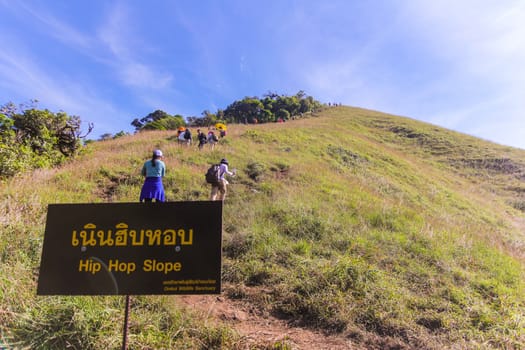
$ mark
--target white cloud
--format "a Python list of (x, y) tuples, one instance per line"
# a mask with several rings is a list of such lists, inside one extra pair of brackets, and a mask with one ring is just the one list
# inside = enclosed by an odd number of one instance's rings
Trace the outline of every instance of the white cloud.
[(248, 68), (247, 67), (247, 61), (245, 56), (241, 56), (240, 59), (239, 69), (241, 72), (245, 72)]
[(140, 61), (138, 57), (143, 50), (140, 46), (135, 33), (130, 32), (128, 28), (133, 28), (132, 24), (133, 20), (129, 16), (127, 9), (121, 4), (117, 4), (106, 16), (106, 22), (98, 29), (98, 37), (100, 41), (111, 53), (111, 65), (118, 73), (117, 75), (125, 85), (135, 88), (142, 89), (141, 93), (148, 90), (169, 89), (173, 80), (173, 75), (167, 72), (163, 72), (149, 64)]
[[(493, 2), (481, 1), (441, 1), (432, 3), (424, 8), (415, 7), (412, 24), (415, 30), (433, 47), (434, 53), (456, 63), (462, 68), (473, 74), (479, 74), (487, 78), (496, 79), (516, 79), (516, 74), (522, 80), (525, 76), (523, 70), (511, 72), (525, 57), (525, 3), (518, 1), (497, 1)], [(499, 75), (493, 74), (496, 69), (501, 70)]]
[(105, 117), (111, 116), (116, 120), (123, 118), (125, 113), (96, 93), (96, 89), (91, 87), (85, 82), (80, 82), (60, 73), (52, 73), (42, 69), (32, 54), (19, 45), (13, 42), (4, 41), (11, 49), (0, 53), (0, 86), (5, 94), (17, 99), (11, 102), (24, 103), (32, 99), (36, 99), (40, 101), (38, 106), (56, 112), (63, 109), (70, 115), (79, 115), (84, 122), (95, 122), (95, 132), (112, 132), (111, 120)]
[[(110, 84), (117, 85), (113, 88), (129, 88), (127, 92), (135, 95), (137, 100), (148, 101), (148, 95), (156, 95), (162, 89), (169, 91), (173, 80), (173, 75), (168, 72), (164, 72), (148, 63), (146, 58), (140, 60), (141, 46), (136, 34), (129, 31), (132, 27), (133, 20), (123, 3), (117, 3), (106, 13), (100, 16), (106, 19), (99, 28), (91, 33), (84, 31), (67, 23), (50, 12), (45, 8), (34, 8), (21, 2), (19, 7), (13, 9), (22, 14), (26, 22), (28, 13), (32, 21), (40, 33), (64, 44), (84, 57), (90, 58), (94, 67), (86, 69), (105, 70), (114, 73), (113, 77), (107, 75), (103, 78)], [(69, 111), (84, 110), (79, 106), (96, 104), (104, 107), (105, 113), (114, 113), (112, 103), (106, 101), (106, 97), (98, 96), (94, 93), (81, 92), (80, 84), (72, 82), (60, 75), (61, 71), (54, 67), (55, 73), (44, 73), (37, 62), (31, 59), (39, 56), (29, 52), (32, 48), (28, 46), (25, 54), (13, 53), (23, 47), (23, 41), (16, 45), (13, 41), (8, 44), (13, 54), (12, 59), (8, 64), (12, 68), (3, 70), (3, 74), (11, 77), (10, 87), (26, 94), (30, 91), (35, 91), (41, 100), (58, 106)], [(84, 81), (84, 90), (89, 89), (88, 82)], [(81, 63), (79, 62), (72, 68), (77, 69)], [(26, 60), (17, 63), (24, 55)], [(70, 91), (65, 91), (68, 85)]]
[(97, 29), (97, 36), (100, 41), (111, 53), (115, 57), (120, 61), (126, 61), (130, 59), (131, 51), (129, 47), (129, 39), (132, 35), (125, 32), (130, 28), (128, 26), (127, 11), (125, 7), (117, 3), (111, 10), (103, 16), (105, 19), (103, 24)]
[(159, 71), (154, 67), (138, 60), (135, 54), (142, 52), (137, 46), (136, 35), (127, 30), (133, 27), (126, 7), (121, 3), (116, 3), (111, 10), (105, 15), (106, 21), (96, 34), (84, 33), (52, 15), (42, 8), (34, 8), (22, 4), (23, 9), (42, 24), (41, 29), (48, 35), (58, 40), (84, 55), (93, 58), (96, 62), (106, 64), (114, 71), (118, 72), (117, 76), (121, 79), (122, 83), (135, 88), (153, 89), (166, 88), (173, 79), (171, 74)]
[(42, 29), (49, 35), (77, 50), (88, 52), (93, 48), (94, 43), (91, 37), (82, 33), (66, 23), (59, 20), (41, 9), (34, 9), (28, 6), (23, 6), (24, 9), (36, 19), (43, 24)]
[(173, 80), (172, 74), (163, 74), (155, 72), (149, 66), (134, 62), (128, 62), (122, 66), (120, 70), (120, 75), (124, 83), (127, 85), (135, 87), (151, 89), (151, 90), (164, 89), (168, 88)]
[[(521, 122), (525, 108), (522, 96), (525, 92), (525, 72), (522, 68), (525, 56), (525, 2), (452, 1), (426, 2), (408, 1), (397, 7), (395, 12), (390, 14), (389, 23), (379, 32), (370, 27), (364, 44), (357, 45), (346, 36), (330, 36), (331, 46), (326, 50), (302, 56), (308, 91), (315, 91), (315, 96), (330, 96), (337, 102), (340, 98), (343, 103), (356, 105), (425, 120), (447, 127), (503, 143), (512, 139), (514, 143), (519, 133), (525, 134), (525, 123)], [(329, 56), (326, 51), (335, 48), (341, 48)], [(510, 128), (505, 133), (504, 125)], [(495, 134), (490, 139), (491, 129)]]
[[(409, 3), (404, 9), (411, 20), (409, 25), (435, 56), (443, 60), (448, 68), (443, 77), (434, 77), (434, 88), (437, 79), (446, 82), (437, 89), (423, 89), (427, 94), (425, 99), (432, 100), (435, 94), (441, 94), (455, 101), (456, 109), (451, 111), (450, 101), (441, 100), (443, 107), (432, 112), (433, 120), (439, 120), (440, 125), (444, 125), (489, 138), (493, 129), (493, 140), (504, 144), (508, 138), (518, 139), (514, 134), (525, 134), (525, 123), (521, 122), (525, 108), (523, 97), (525, 90), (525, 72), (522, 68), (525, 57), (525, 4), (521, 1), (442, 1), (423, 4), (415, 1)], [(525, 142), (520, 142), (523, 148)]]

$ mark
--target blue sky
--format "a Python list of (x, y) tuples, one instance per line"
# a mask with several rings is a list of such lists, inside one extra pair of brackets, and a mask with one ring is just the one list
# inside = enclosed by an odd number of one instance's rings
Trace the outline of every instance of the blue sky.
[(214, 112), (245, 96), (262, 96), (269, 91), (290, 95), (302, 90), (322, 102), (335, 102), (414, 118), (506, 145), (525, 148), (525, 2), (521, 0), (389, 0), (273, 0), (257, 1), (235, 0), (169, 0), (76, 1), (0, 0), (0, 105), (10, 101), (17, 104), (39, 99), (38, 107), (80, 116), (83, 121), (96, 124), (91, 138), (97, 138), (102, 134), (133, 130), (130, 122), (158, 109), (185, 116), (200, 116), (205, 109)]

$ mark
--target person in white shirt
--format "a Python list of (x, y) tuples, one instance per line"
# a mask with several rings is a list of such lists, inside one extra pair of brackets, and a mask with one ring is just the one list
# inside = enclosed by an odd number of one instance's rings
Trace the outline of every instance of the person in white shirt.
[(225, 199), (229, 182), (226, 179), (224, 175), (235, 176), (235, 171), (229, 171), (228, 167), (229, 163), (226, 159), (222, 159), (220, 163), (219, 172), (219, 182), (212, 184), (210, 199), (211, 201), (219, 200), (223, 201)]

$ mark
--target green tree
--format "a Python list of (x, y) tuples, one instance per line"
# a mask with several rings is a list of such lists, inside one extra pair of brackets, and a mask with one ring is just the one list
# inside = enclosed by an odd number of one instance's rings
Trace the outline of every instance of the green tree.
[(264, 123), (271, 122), (275, 120), (275, 116), (270, 110), (266, 109), (262, 109), (259, 113), (258, 117), (258, 121), (262, 123)]
[(85, 135), (80, 135), (81, 119), (77, 116), (69, 116), (64, 112), (54, 113), (47, 110), (39, 110), (33, 107), (36, 101), (31, 101), (31, 109), (22, 103), (19, 107), (10, 102), (0, 108), (0, 153), (2, 160), (2, 164), (0, 168), (0, 176), (12, 176), (18, 172), (36, 168), (57, 165), (76, 154), (81, 145), (81, 139), (86, 137), (93, 129), (93, 124), (89, 124), (88, 130)]
[(134, 126), (136, 131), (145, 130), (174, 130), (181, 126), (185, 126), (184, 116), (178, 115), (173, 116), (161, 110), (157, 110), (140, 119), (134, 119), (130, 125)]
[(224, 112), (224, 118), (226, 122), (239, 123), (256, 123), (261, 115), (260, 114), (264, 107), (261, 101), (256, 97), (246, 97), (240, 101), (236, 101), (227, 107)]
[[(241, 100), (234, 101), (225, 110), (219, 109), (215, 114), (207, 110), (203, 111), (201, 117), (193, 116), (187, 117), (187, 124), (196, 127), (203, 127), (213, 125), (218, 122), (231, 123), (260, 123), (273, 122), (280, 118), (275, 115), (279, 114), (281, 118), (286, 119), (304, 114), (313, 111), (322, 105), (312, 97), (307, 95), (304, 91), (301, 90), (293, 96), (280, 95), (274, 92), (267, 92), (262, 99), (255, 97), (246, 97)], [(133, 120), (131, 124), (138, 130), (145, 129), (171, 129), (171, 126), (166, 126), (165, 121), (161, 121), (169, 116), (164, 111), (157, 110), (143, 118)], [(287, 114), (281, 111), (287, 111)]]
[(14, 138), (13, 120), (12, 119), (7, 117), (8, 116), (0, 112), (0, 141), (5, 142)]
[(188, 120), (188, 124), (195, 127), (203, 127), (212, 125), (216, 123), (217, 121), (217, 115), (212, 113), (208, 110), (204, 110), (202, 113), (202, 117), (189, 117)]
[(57, 152), (66, 157), (74, 155), (81, 145), (80, 140), (88, 135), (93, 129), (93, 124), (89, 125), (87, 133), (82, 136), (80, 131), (81, 125), (81, 119), (77, 116), (69, 116), (64, 112), (53, 113), (48, 110), (38, 110), (33, 108), (13, 115), (12, 119), (15, 132), (15, 138), (19, 144), (24, 144), (30, 147), (33, 152), (40, 155), (45, 154), (51, 157), (55, 157), (54, 153)]
[(129, 133), (127, 132), (125, 132), (121, 130), (122, 131), (120, 131), (113, 136), (113, 140), (114, 139), (125, 136), (129, 135)]
[(111, 133), (105, 133), (101, 135), (100, 134), (99, 141), (105, 141), (113, 139), (113, 134)]
[(274, 105), (274, 112), (276, 115), (278, 111), (282, 110), (286, 110), (288, 111), (290, 116), (294, 116), (298, 115), (299, 111), (300, 103), (296, 96), (279, 96), (275, 102)]
[(167, 113), (161, 110), (157, 110), (153, 112), (140, 119), (135, 118), (130, 125), (134, 126), (137, 131), (143, 128), (146, 124), (154, 122), (164, 118), (170, 117), (171, 116)]
[(277, 120), (282, 116), (277, 116), (280, 112), (278, 111), (284, 110), (288, 111), (290, 117), (298, 116), (304, 113), (310, 112), (320, 107), (322, 105), (312, 97), (307, 95), (304, 91), (300, 90), (296, 95), (292, 96), (280, 95), (273, 92), (268, 92), (262, 101), (265, 109), (271, 111), (276, 117), (271, 120)]
[(321, 107), (321, 103), (310, 96), (301, 99), (300, 102), (299, 113), (305, 113), (312, 112), (320, 108)]
[(176, 130), (181, 126), (185, 126), (186, 124), (182, 116), (169, 116), (161, 119), (155, 120), (148, 123), (143, 126), (141, 130)]
[(290, 113), (285, 109), (279, 109), (281, 110), (277, 111), (276, 116), (277, 119), (282, 119), (283, 121), (291, 119), (290, 118)]

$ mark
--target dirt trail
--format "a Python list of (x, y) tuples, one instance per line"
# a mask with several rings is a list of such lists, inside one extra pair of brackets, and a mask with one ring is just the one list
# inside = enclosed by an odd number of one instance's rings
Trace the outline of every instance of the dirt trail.
[(240, 301), (231, 300), (223, 296), (204, 295), (177, 296), (177, 303), (183, 308), (188, 308), (203, 315), (205, 319), (215, 322), (220, 319), (238, 332), (242, 337), (247, 349), (254, 348), (251, 346), (265, 344), (269, 346), (280, 342), (298, 350), (310, 349), (323, 350), (358, 350), (363, 348), (356, 345), (343, 336), (332, 336), (302, 328), (291, 326), (284, 321), (273, 317), (262, 317), (256, 314), (247, 304)]

